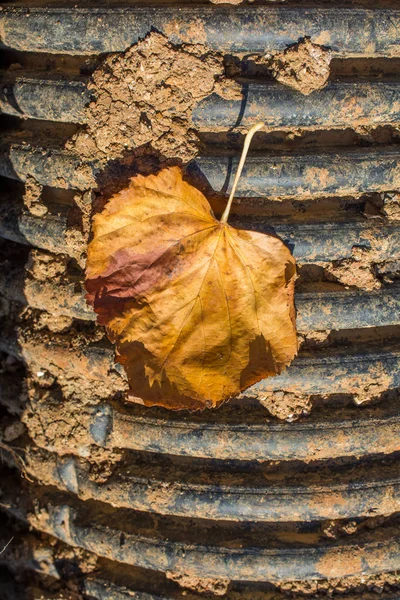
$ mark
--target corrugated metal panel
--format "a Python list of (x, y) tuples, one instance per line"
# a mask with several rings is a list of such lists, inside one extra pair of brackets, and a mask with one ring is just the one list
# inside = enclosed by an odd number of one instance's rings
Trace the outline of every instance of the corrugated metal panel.
[[(393, 60), (400, 55), (400, 11), (388, 1), (378, 6), (308, 6), (283, 4), (237, 6), (185, 5), (57, 5), (45, 6), (2, 5), (0, 12), (1, 47), (11, 67), (1, 72), (0, 108), (5, 129), (0, 149), (0, 234), (5, 255), (0, 292), (6, 316), (0, 350), (5, 355), (0, 403), (5, 413), (3, 428), (9, 437), (21, 413), (27, 430), (19, 439), (25, 462), (6, 452), (8, 462), (26, 471), (29, 480), (22, 483), (7, 472), (1, 506), (15, 521), (54, 537), (45, 550), (31, 539), (22, 546), (37, 554), (7, 553), (3, 562), (20, 571), (36, 572), (41, 587), (44, 563), (52, 578), (60, 578), (54, 543), (85, 550), (99, 557), (97, 570), (79, 575), (79, 595), (104, 600), (182, 598), (182, 590), (167, 578), (180, 579), (188, 600), (203, 598), (201, 584), (230, 598), (284, 600), (286, 585), (296, 582), (293, 598), (325, 597), (315, 586), (317, 581), (338, 598), (353, 600), (397, 600), (393, 572), (400, 569), (398, 536), (400, 423), (397, 394), (400, 384), (398, 261), (400, 257), (399, 222), (379, 211), (388, 192), (392, 198), (400, 187), (398, 159), (399, 83), (393, 75)], [(192, 43), (196, 35), (215, 51), (242, 56), (283, 49), (304, 36), (331, 48), (334, 60), (360, 61), (353, 77), (334, 78), (321, 90), (306, 97), (277, 83), (241, 78), (243, 100), (227, 100), (214, 95), (200, 102), (192, 114), (192, 124), (204, 142), (200, 154), (185, 167), (188, 177), (197, 178), (220, 203), (230, 191), (242, 132), (257, 119), (265, 120), (270, 133), (261, 138), (246, 165), (238, 190), (240, 204), (231, 224), (281, 236), (302, 267), (296, 298), (299, 331), (305, 341), (298, 358), (284, 374), (258, 383), (220, 410), (196, 415), (130, 405), (120, 399), (126, 380), (109, 344), (101, 338), (83, 298), (82, 266), (88, 234), (79, 220), (73, 195), (96, 188), (101, 164), (86, 160), (64, 148), (65, 139), (85, 122), (85, 108), (90, 100), (88, 77), (67, 66), (73, 55), (76, 65), (95, 54), (123, 51), (153, 30), (163, 32), (173, 44)], [(343, 271), (359, 268), (357, 252), (368, 256), (360, 268), (386, 276), (358, 289), (329, 278), (326, 271), (345, 261)], [(23, 182), (32, 178), (45, 187), (40, 203), (42, 216), (32, 214), (22, 202)], [(363, 63), (380, 59), (382, 72), (358, 76)], [(272, 405), (287, 401), (286, 422), (275, 419)], [(29, 402), (20, 384), (24, 368), (28, 378)], [(58, 58), (60, 67), (42, 68), (50, 55)], [(67, 325), (53, 329), (51, 318), (66, 318)], [(34, 265), (38, 258), (49, 261), (44, 273)], [(288, 146), (280, 133), (296, 133)], [(345, 593), (335, 588), (338, 580), (347, 582)]]

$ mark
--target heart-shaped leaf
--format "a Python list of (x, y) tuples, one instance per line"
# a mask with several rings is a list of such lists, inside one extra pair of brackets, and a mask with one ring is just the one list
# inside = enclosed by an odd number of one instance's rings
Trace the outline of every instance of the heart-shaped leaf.
[(140, 175), (132, 179), (128, 187), (112, 197), (102, 212), (94, 217), (93, 229), (94, 237), (88, 248), (86, 298), (98, 315), (98, 323), (106, 326), (109, 338), (116, 344), (117, 360), (125, 366), (130, 386), (130, 394), (148, 405), (158, 404), (173, 409), (215, 407), (263, 378), (277, 374), (292, 360), (297, 351), (294, 302), (295, 261), (287, 247), (275, 236), (237, 229), (215, 218), (208, 202), (201, 192), (183, 180), (181, 170), (175, 166), (148, 177)]

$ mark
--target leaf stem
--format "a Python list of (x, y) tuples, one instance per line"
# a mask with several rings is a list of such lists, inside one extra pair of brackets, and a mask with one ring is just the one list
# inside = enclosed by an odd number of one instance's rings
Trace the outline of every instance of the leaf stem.
[(228, 219), (237, 185), (239, 181), (242, 171), (247, 155), (251, 141), (255, 133), (264, 127), (264, 122), (258, 122), (250, 129), (246, 135), (242, 152), (237, 171), (234, 180), (232, 188), (226, 207), (222, 216), (220, 220), (221, 223), (226, 223)]

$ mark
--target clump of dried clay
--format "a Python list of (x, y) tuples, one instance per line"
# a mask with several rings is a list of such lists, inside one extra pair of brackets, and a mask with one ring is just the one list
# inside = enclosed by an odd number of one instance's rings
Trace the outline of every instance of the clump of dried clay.
[(368, 249), (354, 247), (351, 258), (333, 262), (325, 268), (327, 278), (341, 283), (350, 287), (355, 287), (369, 291), (381, 288), (381, 283), (376, 276), (374, 268), (374, 256), (372, 251)]
[(183, 588), (187, 588), (195, 591), (199, 593), (210, 593), (216, 596), (222, 596), (226, 594), (230, 584), (229, 580), (222, 579), (200, 578), (180, 573), (176, 573), (171, 571), (166, 571), (166, 577), (178, 583)]
[(238, 5), (243, 3), (245, 1), (243, 0), (209, 0), (214, 4), (225, 4)]
[(279, 419), (291, 422), (296, 420), (303, 416), (307, 415), (311, 412), (312, 406), (312, 402), (310, 397), (302, 393), (282, 392), (277, 391), (272, 394), (264, 395), (259, 398), (260, 402), (269, 412), (273, 416)]
[(330, 71), (330, 63), (332, 56), (331, 51), (319, 45), (313, 44), (309, 38), (304, 38), (297, 43), (287, 48), (282, 52), (276, 52), (267, 54), (257, 61), (266, 65), (269, 70), (271, 75), (278, 81), (300, 92), (305, 95), (309, 94), (324, 87), (329, 77)]
[(40, 217), (45, 215), (47, 212), (47, 207), (41, 203), (41, 198), (43, 186), (36, 181), (32, 176), (28, 175), (25, 182), (25, 187), (23, 197), (23, 201), (25, 206), (32, 215)]
[(381, 210), (385, 217), (391, 220), (400, 221), (400, 194), (396, 192), (391, 193), (387, 193), (383, 195), (383, 206)]
[(164, 35), (154, 32), (125, 52), (108, 56), (94, 72), (88, 87), (94, 98), (86, 110), (86, 128), (80, 131), (68, 145), (84, 158), (97, 159), (104, 163), (108, 160), (122, 157), (125, 151), (150, 144), (153, 150), (160, 152), (165, 157), (189, 160), (197, 153), (198, 141), (191, 119), (193, 108), (204, 98), (213, 93), (224, 95), (227, 86), (228, 94), (232, 95), (232, 82), (226, 79), (224, 73), (223, 58), (199, 44), (174, 47)]

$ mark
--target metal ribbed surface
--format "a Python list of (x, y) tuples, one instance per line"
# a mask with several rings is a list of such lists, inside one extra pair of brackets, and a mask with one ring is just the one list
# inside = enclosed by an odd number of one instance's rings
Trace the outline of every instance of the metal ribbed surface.
[[(101, 600), (178, 600), (183, 595), (192, 600), (223, 593), (230, 600), (284, 600), (289, 589), (294, 599), (336, 597), (351, 600), (398, 600), (393, 572), (400, 570), (399, 522), (400, 482), (397, 457), (400, 450), (400, 418), (398, 407), (400, 368), (399, 220), (385, 209), (400, 188), (398, 135), (400, 86), (392, 66), (400, 55), (400, 11), (388, 1), (378, 6), (308, 6), (285, 4), (228, 6), (200, 5), (57, 5), (45, 6), (3, 5), (0, 11), (2, 61), (0, 107), (5, 130), (0, 146), (0, 242), (4, 255), (0, 283), (4, 332), (0, 339), (2, 435), (18, 453), (5, 450), (2, 508), (18, 531), (29, 528), (35, 532), (0, 556), (0, 565), (34, 580), (45, 599), (49, 577), (61, 587), (70, 578), (59, 570), (73, 558), (80, 597)], [(154, 29), (163, 33), (174, 45), (199, 41), (215, 51), (251, 61), (251, 55), (282, 50), (306, 36), (332, 50), (334, 73), (325, 88), (305, 96), (278, 83), (240, 73), (243, 100), (227, 100), (213, 93), (193, 109), (190, 123), (202, 142), (198, 155), (184, 166), (187, 177), (200, 184), (219, 210), (231, 188), (243, 132), (257, 120), (264, 119), (268, 131), (258, 137), (243, 171), (232, 225), (280, 235), (300, 264), (296, 299), (300, 352), (290, 368), (277, 377), (261, 381), (217, 411), (200, 414), (175, 413), (124, 402), (125, 376), (84, 301), (83, 274), (89, 219), (82, 206), (86, 194), (97, 189), (104, 165), (65, 148), (65, 143), (88, 119), (90, 61), (107, 52), (123, 52)], [(22, 195), (33, 179), (40, 191), (34, 211)], [(0, 586), (11, 589), (6, 575), (0, 574)], [(126, 163), (119, 165), (121, 177), (131, 173)], [(9, 467), (26, 471), (23, 482)], [(12, 438), (21, 418), (25, 427)]]

